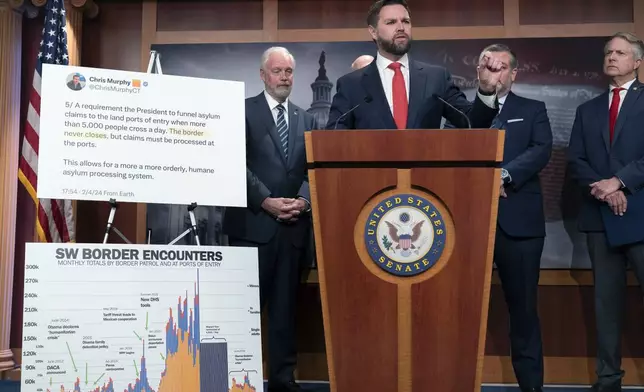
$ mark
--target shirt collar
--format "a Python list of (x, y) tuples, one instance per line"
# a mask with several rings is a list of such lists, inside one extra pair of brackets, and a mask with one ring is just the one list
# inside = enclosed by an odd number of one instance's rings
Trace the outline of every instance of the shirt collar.
[[(389, 64), (393, 63), (394, 62), (388, 59), (383, 56), (378, 52), (376, 59), (376, 64), (378, 68), (381, 72), (389, 66)], [(401, 63), (402, 67), (404, 68), (408, 68), (409, 66), (409, 62), (408, 55), (404, 54), (397, 62)]]
[[(266, 91), (264, 91), (264, 95), (271, 111), (275, 110), (275, 109), (280, 103), (276, 100)], [(287, 113), (288, 113), (288, 97), (282, 104), (282, 105)]]
[[(626, 90), (629, 90), (632, 84), (635, 82), (636, 78), (635, 78), (630, 81), (625, 83), (621, 86), (618, 87), (620, 87)], [(615, 86), (611, 85), (609, 87), (610, 92), (619, 86)]]
[(501, 97), (500, 96), (497, 100), (499, 105), (499, 114), (503, 108), (507, 98), (510, 95), (511, 91), (508, 91), (506, 94)]

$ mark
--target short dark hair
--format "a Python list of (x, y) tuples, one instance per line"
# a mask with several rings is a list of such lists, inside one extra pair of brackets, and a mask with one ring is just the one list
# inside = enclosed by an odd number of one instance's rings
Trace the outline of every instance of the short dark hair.
[(409, 7), (406, 0), (379, 0), (374, 2), (370, 8), (367, 17), (367, 24), (375, 28), (379, 20), (380, 12), (385, 6), (394, 5), (402, 5), (406, 9), (409, 14), (411, 14)]
[(498, 44), (493, 44), (488, 46), (482, 50), (480, 59), (486, 51), (491, 52), (504, 52), (510, 54), (510, 66), (512, 70), (518, 68), (518, 62), (516, 54), (506, 45), (497, 43)]

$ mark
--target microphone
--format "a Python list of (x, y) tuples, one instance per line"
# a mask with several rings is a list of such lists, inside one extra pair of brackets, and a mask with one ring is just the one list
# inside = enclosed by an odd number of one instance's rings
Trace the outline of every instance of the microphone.
[(467, 122), (469, 130), (470, 128), (471, 130), (471, 123), (469, 118), (466, 114), (449, 103), (437, 94), (432, 94), (432, 98), (433, 97), (439, 100), (448, 106), (453, 109), (465, 118)]
[(364, 97), (364, 101), (356, 105), (346, 112), (339, 116), (335, 123), (334, 128), (334, 130), (337, 130), (337, 127), (340, 120), (350, 113), (356, 109), (363, 103), (370, 103), (372, 100), (372, 96), (368, 95)]

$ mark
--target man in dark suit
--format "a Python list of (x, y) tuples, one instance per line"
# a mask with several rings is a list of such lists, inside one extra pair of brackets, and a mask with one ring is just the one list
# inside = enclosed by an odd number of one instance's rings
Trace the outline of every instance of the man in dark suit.
[(260, 303), (268, 307), (269, 392), (287, 392), (300, 390), (293, 377), (296, 361), (295, 311), (301, 253), (309, 238), (310, 222), (310, 198), (305, 155), (304, 132), (315, 129), (314, 117), (288, 99), (292, 89), (295, 60), (285, 48), (274, 47), (267, 50), (262, 57), (260, 76), (265, 86), (265, 92), (246, 100), (246, 139), (248, 207), (244, 209), (236, 208), (227, 209), (224, 220), (224, 232), (228, 235), (230, 245), (257, 247), (259, 255)]
[(351, 65), (351, 69), (353, 70), (357, 70), (365, 67), (372, 63), (374, 59), (374, 57), (370, 55), (360, 55)]
[[(596, 391), (603, 392), (621, 391), (621, 381), (624, 373), (621, 368), (621, 344), (627, 264), (631, 266), (640, 283), (644, 288), (644, 238), (612, 247), (608, 240), (609, 230), (635, 231), (641, 234), (644, 217), (641, 207), (644, 185), (644, 84), (637, 80), (637, 71), (642, 62), (644, 51), (644, 43), (631, 33), (616, 33), (605, 45), (603, 71), (610, 81), (609, 89), (602, 94), (578, 107), (569, 144), (569, 165), (572, 176), (582, 188), (583, 198), (579, 218), (579, 229), (587, 234), (588, 247), (594, 275), (596, 327), (598, 348), (596, 370), (598, 379), (594, 387)], [(633, 223), (628, 227), (619, 227), (629, 221)], [(642, 214), (632, 218), (629, 213)], [(629, 200), (636, 204), (629, 206)]]
[(410, 12), (405, 0), (378, 0), (372, 6), (367, 16), (368, 29), (378, 49), (376, 59), (369, 65), (338, 78), (336, 91), (329, 114), (328, 129), (417, 129), (440, 128), (442, 116), (461, 128), (468, 128), (468, 122), (464, 115), (439, 100), (436, 95), (469, 116), (472, 127), (489, 127), (498, 110), (496, 103), (495, 89), (500, 77), (500, 64), (486, 54), (481, 59), (478, 66), (479, 88), (475, 101), (471, 104), (453, 82), (451, 75), (445, 68), (410, 60), (407, 54), (411, 45), (411, 25)]
[(502, 182), (500, 193), (494, 259), (501, 282), (510, 317), (510, 334), (512, 365), (522, 392), (542, 392), (543, 380), (543, 360), (541, 332), (537, 303), (540, 263), (545, 237), (545, 219), (539, 173), (547, 164), (551, 155), (553, 137), (544, 102), (518, 96), (510, 90), (516, 77), (518, 65), (516, 56), (506, 45), (494, 44), (484, 49), (481, 56), (485, 53), (502, 64), (501, 76), (497, 89), (500, 110), (491, 127), (505, 130), (505, 143), (502, 167)]

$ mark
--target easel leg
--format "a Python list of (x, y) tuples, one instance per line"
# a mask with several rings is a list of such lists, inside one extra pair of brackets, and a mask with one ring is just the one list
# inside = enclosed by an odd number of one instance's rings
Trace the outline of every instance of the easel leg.
[(193, 202), (188, 208), (191, 223), (191, 227), (186, 230), (175, 239), (168, 244), (173, 245), (189, 233), (191, 232), (194, 234), (196, 243), (199, 247), (200, 241), (198, 234), (196, 220), (194, 213), (194, 211), (197, 207), (196, 202)]
[(195, 202), (188, 208), (189, 212), (189, 215), (191, 220), (192, 230), (195, 237), (196, 244), (200, 247), (200, 241), (197, 230), (197, 226), (196, 219), (194, 214), (194, 210), (197, 206)]
[(113, 222), (118, 205), (115, 199), (110, 199), (109, 202), (111, 206), (110, 214), (109, 215), (103, 242), (103, 244), (107, 244), (110, 232), (113, 230), (122, 240), (128, 244), (132, 244), (113, 224)]
[(111, 208), (110, 213), (108, 219), (106, 228), (104, 236), (103, 244), (106, 244), (111, 230), (113, 225), (113, 220), (118, 206), (115, 200), (116, 199), (110, 199), (109, 204), (110, 202)]

